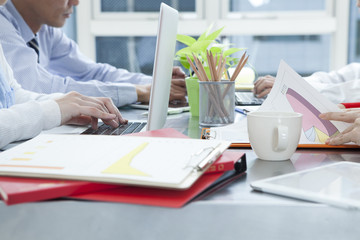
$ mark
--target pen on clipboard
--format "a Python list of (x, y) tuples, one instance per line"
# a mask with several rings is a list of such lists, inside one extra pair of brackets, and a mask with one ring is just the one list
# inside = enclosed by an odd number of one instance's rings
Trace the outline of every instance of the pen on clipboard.
[(249, 111), (247, 109), (243, 109), (241, 108), (235, 107), (235, 111), (242, 114), (246, 116)]

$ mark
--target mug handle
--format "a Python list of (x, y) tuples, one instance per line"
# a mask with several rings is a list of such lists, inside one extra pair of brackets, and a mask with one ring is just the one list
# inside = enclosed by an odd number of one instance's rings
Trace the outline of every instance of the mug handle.
[(277, 142), (274, 143), (274, 150), (278, 152), (286, 149), (288, 144), (288, 127), (286, 126), (280, 125), (275, 129), (278, 130), (274, 133), (277, 134)]

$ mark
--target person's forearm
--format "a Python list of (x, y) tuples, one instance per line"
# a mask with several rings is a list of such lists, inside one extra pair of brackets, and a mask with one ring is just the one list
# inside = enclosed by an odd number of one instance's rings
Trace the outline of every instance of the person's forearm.
[(32, 101), (22, 104), (18, 104), (11, 107), (7, 109), (1, 109), (0, 112), (0, 148), (4, 147), (10, 142), (32, 138), (38, 134), (43, 130), (46, 130), (60, 125), (61, 118), (60, 111), (59, 107), (56, 102), (52, 100), (42, 102)]

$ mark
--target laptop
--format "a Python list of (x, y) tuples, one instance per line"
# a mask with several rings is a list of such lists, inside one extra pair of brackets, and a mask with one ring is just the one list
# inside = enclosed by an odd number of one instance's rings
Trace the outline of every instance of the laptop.
[(235, 104), (239, 106), (250, 105), (260, 105), (264, 102), (265, 98), (259, 98), (255, 97), (253, 92), (251, 91), (238, 91), (240, 92), (235, 92)]
[(162, 128), (165, 124), (168, 112), (168, 107), (173, 65), (173, 60), (175, 52), (178, 18), (178, 11), (161, 2), (158, 24), (157, 37), (153, 71), (153, 81), (150, 96), (148, 117), (147, 121), (142, 121), (138, 120), (134, 121), (129, 120), (128, 124), (122, 125), (115, 129), (102, 123), (96, 130), (89, 128), (80, 134), (111, 135), (120, 135), (144, 131), (154, 130)]
[[(181, 113), (190, 111), (190, 107), (188, 103), (188, 101), (174, 100), (172, 101), (170, 101), (168, 105), (168, 115)], [(131, 107), (136, 109), (140, 109), (149, 110), (149, 104), (147, 103), (137, 102), (133, 104), (128, 105)]]
[[(239, 106), (250, 105), (261, 105), (265, 99), (266, 98), (257, 98), (253, 93), (254, 86), (254, 82), (256, 79), (256, 74), (253, 68), (249, 67), (244, 67), (240, 72), (236, 79), (235, 80), (235, 104)], [(235, 68), (228, 68), (228, 73), (230, 76), (234, 74)]]

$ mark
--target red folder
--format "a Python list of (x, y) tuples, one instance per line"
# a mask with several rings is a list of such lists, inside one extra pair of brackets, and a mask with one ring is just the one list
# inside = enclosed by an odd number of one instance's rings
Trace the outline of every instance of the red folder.
[[(205, 174), (198, 179), (193, 186), (186, 190), (174, 190), (144, 187), (124, 186), (114, 189), (69, 196), (70, 198), (100, 201), (115, 202), (139, 204), (157, 206), (178, 208), (183, 206), (207, 188), (222, 176), (225, 172), (217, 172), (213, 173), (209, 173)], [(245, 156), (243, 152), (227, 151), (222, 154), (223, 161), (229, 161), (233, 162)], [(234, 168), (234, 163), (231, 167)]]
[[(51, 199), (67, 196), (80, 194), (94, 192), (122, 187), (119, 185), (105, 184), (82, 181), (55, 180), (51, 179), (20, 178), (18, 177), (0, 177), (0, 194), (2, 198), (7, 205)], [(226, 152), (208, 169), (207, 173), (212, 172), (222, 172), (234, 169), (234, 161), (239, 159), (238, 155), (233, 155)], [(205, 178), (207, 179), (213, 179), (212, 178)]]
[(10, 177), (0, 177), (0, 194), (2, 198), (7, 205), (11, 205), (21, 203), (45, 200), (52, 199), (60, 197), (67, 196), (74, 194), (78, 194), (102, 190), (113, 188), (118, 188), (119, 185), (104, 184), (81, 181), (69, 181), (45, 179), (26, 178)]
[[(110, 184), (105, 184), (80, 181), (55, 180), (45, 179), (26, 178), (8, 177), (0, 177), (0, 194), (7, 205), (34, 201), (38, 201), (86, 193), (117, 188), (122, 188), (122, 185)], [(135, 134), (140, 136), (161, 137), (186, 138), (187, 136), (182, 134), (174, 129), (169, 128)], [(227, 154), (223, 154), (213, 165), (214, 171), (218, 171), (219, 169), (230, 170), (233, 165), (233, 161), (237, 159), (236, 156), (231, 156)], [(212, 171), (211, 167), (208, 171)]]
[(219, 178), (221, 177), (223, 173), (219, 172), (217, 173), (205, 174), (197, 180), (193, 186), (186, 190), (173, 190), (153, 188), (137, 187), (126, 186), (110, 190), (101, 191), (78, 195), (73, 195), (69, 198), (99, 201), (128, 203), (147, 205), (166, 207), (180, 208), (208, 187)]

